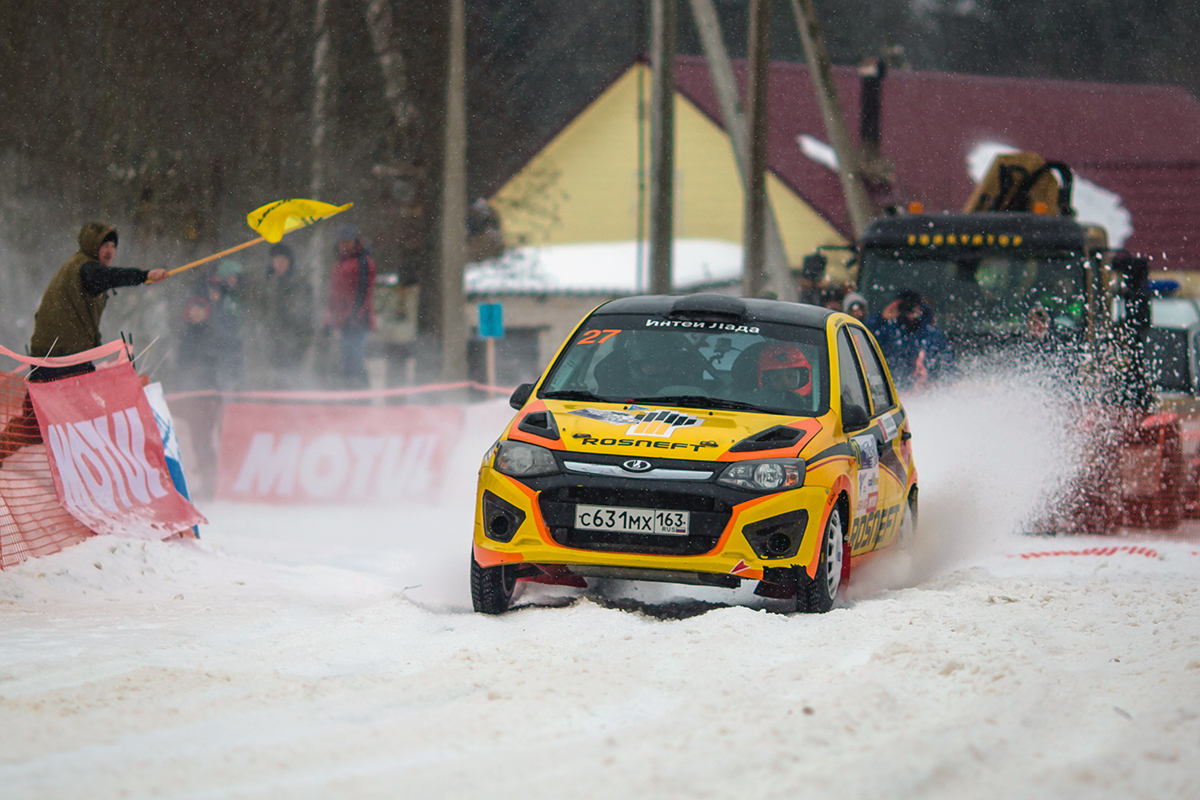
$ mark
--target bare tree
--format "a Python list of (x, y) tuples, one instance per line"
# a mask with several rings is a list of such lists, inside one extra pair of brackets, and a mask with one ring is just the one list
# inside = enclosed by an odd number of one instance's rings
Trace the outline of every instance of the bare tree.
[[(691, 0), (691, 6), (700, 37), (703, 51), (715, 89), (726, 130), (730, 137), (736, 163), (744, 188), (749, 167), (746, 122), (740, 108), (737, 86), (713, 0)], [(765, 258), (770, 287), (780, 300), (794, 301), (796, 294), (776, 216), (772, 205), (768, 202), (765, 209)]]
[(393, 21), (389, 0), (364, 0), (366, 17), (374, 51), (384, 78), (385, 94), (397, 127), (398, 140), (402, 143), (416, 116), (416, 110), (407, 95), (407, 85), (408, 79), (405, 62), (395, 37)]
[(313, 52), (312, 75), (313, 80), (311, 134), (311, 168), (310, 195), (316, 199), (323, 194), (327, 177), (327, 167), (325, 150), (329, 124), (330, 101), (334, 69), (334, 58), (331, 45), (331, 36), (328, 24), (328, 10), (329, 0), (316, 0), (316, 9), (314, 19), (314, 34), (315, 44)]

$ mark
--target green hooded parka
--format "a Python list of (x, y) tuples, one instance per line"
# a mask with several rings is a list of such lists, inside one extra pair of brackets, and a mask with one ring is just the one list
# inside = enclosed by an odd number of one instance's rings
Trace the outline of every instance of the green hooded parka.
[(92, 297), (83, 287), (80, 271), (86, 263), (98, 261), (100, 246), (108, 235), (116, 231), (114, 226), (91, 221), (83, 226), (78, 237), (79, 250), (61, 266), (52, 278), (43, 296), (35, 317), (35, 324), (30, 346), (31, 355), (38, 357), (72, 355), (101, 345), (100, 321), (107, 302), (108, 292)]

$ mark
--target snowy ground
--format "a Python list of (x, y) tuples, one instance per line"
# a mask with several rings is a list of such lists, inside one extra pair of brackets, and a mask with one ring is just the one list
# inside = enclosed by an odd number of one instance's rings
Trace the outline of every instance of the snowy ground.
[(462, 797), (931, 797), (1200, 797), (1200, 540), (1189, 535), (1051, 539), (1014, 533), (1070, 448), (1054, 438), (1044, 398), (1006, 387), (977, 386), (910, 402), (923, 489), (921, 547), (863, 570), (837, 609), (821, 617), (764, 613), (749, 593), (614, 585), (587, 595), (527, 591), (518, 610), (498, 619), (471, 614), (467, 580), (473, 468), (509, 413), (503, 402), (474, 409), (442, 497), (425, 508), (288, 510), (213, 505), (200, 543), (146, 543), (103, 537), (0, 575), (0, 798), (89, 797), (257, 798)]

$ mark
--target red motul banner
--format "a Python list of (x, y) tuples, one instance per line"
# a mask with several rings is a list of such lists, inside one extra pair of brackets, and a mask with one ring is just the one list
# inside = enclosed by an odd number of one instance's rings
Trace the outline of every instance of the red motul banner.
[(58, 500), (78, 521), (96, 533), (115, 534), (158, 540), (206, 521), (199, 511), (174, 488), (154, 415), (133, 366), (126, 362), (94, 372), (47, 383), (26, 384), (35, 411), (51, 467)]
[(332, 503), (392, 503), (400, 501), (430, 500), (430, 490), (436, 487), (463, 424), (463, 408), (454, 406), (395, 406), (389, 407), (308, 405), (226, 404), (221, 431), (217, 493), (219, 499), (242, 502), (282, 504)]

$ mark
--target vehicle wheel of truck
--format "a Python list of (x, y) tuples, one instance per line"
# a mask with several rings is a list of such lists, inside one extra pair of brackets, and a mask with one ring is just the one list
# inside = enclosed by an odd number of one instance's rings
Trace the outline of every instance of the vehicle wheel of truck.
[(802, 567), (798, 567), (797, 610), (802, 613), (825, 613), (831, 609), (840, 587), (843, 570), (845, 535), (840, 507), (835, 506), (828, 519), (821, 543), (820, 559), (815, 577), (810, 579)]
[(472, 555), (471, 574), (471, 591), (474, 610), (479, 613), (494, 614), (501, 614), (508, 610), (511, 603), (516, 583), (517, 575), (516, 565), (502, 565), (486, 568), (479, 565)]
[(902, 550), (910, 550), (915, 543), (917, 533), (918, 517), (918, 506), (917, 493), (915, 489), (910, 495), (903, 515), (897, 535), (897, 547)]

